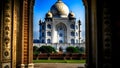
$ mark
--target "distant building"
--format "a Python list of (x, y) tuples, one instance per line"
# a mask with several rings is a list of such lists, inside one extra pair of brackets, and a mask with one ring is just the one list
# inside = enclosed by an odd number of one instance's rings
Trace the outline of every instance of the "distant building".
[(80, 27), (79, 25), (80, 21), (78, 22), (76, 22), (75, 14), (73, 12), (69, 12), (69, 9), (66, 4), (65, 4), (60, 0), (58, 0), (51, 8), (49, 12), (48, 10), (48, 14), (47, 12), (45, 16), (45, 21), (41, 21), (41, 20), (39, 21), (40, 29), (40, 43), (69, 43), (73, 44), (75, 43), (79, 43), (80, 39), (80, 34), (79, 30), (80, 32)]
[(76, 18), (74, 13), (71, 11), (69, 11), (69, 9), (66, 4), (65, 4), (60, 0), (58, 0), (55, 4), (54, 3), (48, 12), (47, 12), (45, 16), (45, 20), (44, 21), (40, 20), (39, 23), (40, 29), (39, 27), (40, 31), (39, 36), (40, 45), (44, 44), (45, 45), (54, 45), (54, 48), (56, 44), (57, 47), (56, 48), (62, 47), (63, 48), (64, 48), (69, 45), (74, 45), (75, 47), (75, 45), (79, 46), (80, 44), (80, 27), (81, 23), (79, 19), (76, 23)]

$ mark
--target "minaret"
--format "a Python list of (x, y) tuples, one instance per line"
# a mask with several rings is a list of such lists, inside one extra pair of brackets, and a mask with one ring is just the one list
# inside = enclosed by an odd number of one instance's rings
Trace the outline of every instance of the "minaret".
[(42, 30), (41, 25), (42, 27), (42, 20), (40, 18), (39, 25), (39, 41), (41, 44), (41, 37), (42, 39), (41, 35), (42, 31), (40, 30)]
[(80, 34), (81, 30), (80, 29), (81, 22), (82, 21), (78, 20), (79, 32), (78, 30), (79, 34), (79, 44), (80, 42), (80, 38), (81, 40)]

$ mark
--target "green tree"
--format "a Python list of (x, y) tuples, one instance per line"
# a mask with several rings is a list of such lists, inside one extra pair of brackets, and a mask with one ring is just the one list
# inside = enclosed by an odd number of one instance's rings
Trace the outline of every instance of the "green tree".
[(40, 49), (36, 46), (33, 46), (33, 55), (36, 55), (36, 57), (39, 53), (38, 49)]
[(56, 53), (56, 51), (54, 47), (50, 46), (41, 46), (39, 49), (40, 52), (43, 53)]
[(69, 46), (71, 47), (67, 47), (66, 49), (67, 53), (80, 53), (79, 49), (75, 47)]
[(37, 46), (33, 46), (33, 51), (37, 51), (38, 49), (38, 47)]
[(80, 49), (80, 53), (85, 53), (85, 48), (84, 47), (80, 47), (79, 51)]

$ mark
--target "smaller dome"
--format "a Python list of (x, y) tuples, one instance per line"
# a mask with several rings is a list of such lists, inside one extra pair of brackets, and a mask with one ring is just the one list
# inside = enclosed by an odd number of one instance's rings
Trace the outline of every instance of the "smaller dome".
[(46, 13), (46, 18), (52, 18), (53, 16), (51, 12), (49, 11), (50, 12)]
[(75, 18), (75, 14), (72, 12), (70, 12), (69, 15), (70, 18)]

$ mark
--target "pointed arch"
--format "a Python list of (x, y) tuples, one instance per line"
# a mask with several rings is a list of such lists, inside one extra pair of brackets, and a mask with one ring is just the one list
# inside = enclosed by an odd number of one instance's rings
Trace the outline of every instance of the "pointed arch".
[(55, 28), (56, 28), (57, 33), (57, 37), (58, 41), (57, 39), (58, 43), (66, 43), (67, 37), (67, 28), (65, 24), (61, 22), (62, 23), (58, 23)]

